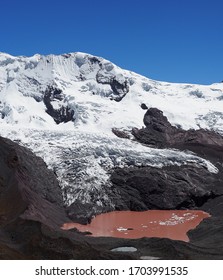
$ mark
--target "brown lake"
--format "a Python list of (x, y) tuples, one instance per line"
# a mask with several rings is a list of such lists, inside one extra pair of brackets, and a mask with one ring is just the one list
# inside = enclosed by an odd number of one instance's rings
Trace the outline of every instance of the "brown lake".
[(67, 230), (74, 228), (77, 228), (81, 232), (91, 232), (93, 237), (111, 237), (122, 238), (137, 239), (143, 237), (163, 237), (178, 240), (189, 241), (187, 234), (188, 231), (195, 228), (204, 218), (210, 217), (209, 213), (197, 210), (150, 210), (142, 212), (128, 211), (117, 211), (101, 214), (92, 219), (91, 223), (87, 225), (83, 225), (76, 223), (67, 223), (63, 224), (62, 229)]

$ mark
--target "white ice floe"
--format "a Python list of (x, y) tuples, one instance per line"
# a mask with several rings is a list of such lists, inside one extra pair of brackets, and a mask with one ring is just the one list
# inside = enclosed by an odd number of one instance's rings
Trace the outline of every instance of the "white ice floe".
[(137, 250), (137, 248), (133, 247), (120, 247), (112, 249), (111, 250), (111, 251), (116, 252), (136, 252)]

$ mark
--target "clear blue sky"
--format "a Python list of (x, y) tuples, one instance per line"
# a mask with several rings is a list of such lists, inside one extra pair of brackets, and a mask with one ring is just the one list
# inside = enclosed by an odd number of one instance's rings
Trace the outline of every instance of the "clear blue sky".
[(45, 54), (56, 54), (79, 51), (101, 56), (113, 62), (123, 68), (131, 70), (153, 79), (174, 82), (182, 82), (208, 84), (223, 81), (223, 0), (111, 0), (27, 0), (1, 0), (0, 30), (0, 51), (9, 53), (13, 55), (25, 55), (30, 56), (36, 53)]

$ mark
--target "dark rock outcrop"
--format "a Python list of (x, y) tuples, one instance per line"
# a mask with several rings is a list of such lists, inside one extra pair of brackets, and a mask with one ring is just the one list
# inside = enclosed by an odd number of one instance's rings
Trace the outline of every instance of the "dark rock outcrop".
[(145, 144), (160, 148), (176, 148), (185, 149), (189, 145), (213, 146), (214, 147), (223, 147), (223, 137), (219, 134), (213, 131), (209, 131), (202, 129), (197, 130), (191, 129), (187, 131), (176, 127), (171, 125), (166, 116), (164, 116), (162, 111), (161, 111), (156, 108), (150, 108), (146, 113), (143, 120), (146, 127), (141, 129), (134, 128), (132, 132), (138, 141)]
[[(64, 209), (61, 191), (53, 172), (47, 169), (45, 164), (42, 159), (36, 156), (29, 150), (14, 143), (8, 139), (0, 138), (0, 246), (1, 250), (0, 259), (25, 259), (34, 258), (39, 252), (35, 251), (35, 246), (45, 237), (40, 228), (44, 225), (52, 231), (60, 227), (64, 220), (68, 220)], [(46, 258), (50, 255), (46, 254)]]
[(113, 99), (116, 101), (121, 101), (124, 96), (128, 93), (129, 89), (128, 82), (126, 80), (122, 83), (118, 81), (114, 78), (110, 81), (110, 85), (112, 90), (115, 95), (116, 95), (118, 96)]
[(120, 196), (116, 203), (117, 210), (131, 210), (138, 211), (154, 209), (158, 209), (162, 210), (167, 209), (196, 209), (201, 207), (208, 201), (216, 197), (223, 196), (223, 190), (222, 186), (223, 182), (223, 178), (219, 178), (219, 176), (215, 176), (204, 168), (195, 166), (175, 166), (159, 168), (150, 167), (136, 168), (116, 169), (112, 175), (111, 180), (114, 186), (117, 189)]
[(142, 102), (141, 107), (143, 110), (148, 110), (148, 108), (146, 104), (144, 102), (143, 104)]
[(116, 128), (112, 128), (112, 131), (117, 137), (122, 138), (129, 139), (130, 137), (129, 133), (130, 132), (126, 131)]
[(103, 75), (101, 76), (100, 72), (98, 72), (96, 78), (97, 82), (101, 84), (105, 84), (110, 85), (111, 89), (113, 93), (113, 96), (109, 98), (118, 102), (122, 100), (129, 91), (129, 85), (127, 80), (125, 80), (122, 82), (118, 81), (114, 76), (107, 77), (109, 78), (103, 76)]
[(47, 220), (47, 224), (54, 227), (61, 224), (67, 218), (63, 206), (63, 202), (61, 190), (53, 171), (48, 170), (43, 160), (35, 155), (29, 150), (7, 139), (0, 138), (0, 214), (1, 226), (10, 222), (21, 216), (42, 222)]
[(53, 100), (57, 100), (61, 101), (64, 98), (61, 90), (53, 87), (49, 86), (46, 90), (44, 94), (43, 100), (46, 107), (47, 108), (46, 112), (52, 117), (57, 124), (64, 122), (65, 123), (70, 121), (74, 121), (74, 110), (70, 109), (68, 106), (64, 106), (62, 105), (59, 109), (55, 109), (51, 103)]

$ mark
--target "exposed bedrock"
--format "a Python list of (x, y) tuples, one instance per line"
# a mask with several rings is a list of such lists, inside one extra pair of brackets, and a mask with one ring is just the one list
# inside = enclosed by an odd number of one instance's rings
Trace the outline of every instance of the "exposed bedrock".
[(116, 101), (118, 102), (122, 100), (129, 91), (129, 84), (127, 80), (123, 78), (121, 81), (116, 78), (118, 77), (113, 76), (109, 76), (107, 77), (99, 71), (96, 76), (96, 81), (100, 84), (106, 84), (110, 86), (113, 93), (110, 97), (111, 99)]
[(52, 104), (53, 101), (62, 101), (64, 98), (62, 91), (60, 89), (49, 86), (46, 90), (44, 94), (43, 100), (46, 107), (46, 112), (53, 118), (56, 123), (56, 124), (69, 122), (70, 121), (74, 121), (75, 119), (75, 113), (73, 109), (69, 108), (69, 106), (67, 106), (61, 105), (60, 108), (55, 109)]
[(0, 259), (14, 259), (35, 258), (35, 254), (40, 254), (36, 251), (30, 252), (37, 246), (42, 246), (37, 242), (42, 242), (44, 235), (41, 231), (42, 225), (49, 226), (52, 231), (59, 227), (67, 218), (63, 206), (61, 191), (57, 181), (52, 171), (48, 170), (42, 159), (34, 155), (31, 151), (16, 144), (9, 140), (0, 137)]
[(118, 191), (119, 195), (119, 198), (116, 202), (116, 209), (119, 210), (127, 209), (132, 210), (166, 209), (196, 209), (202, 207), (207, 202), (212, 199), (223, 195), (223, 187), (222, 189), (223, 178), (221, 178), (217, 175), (212, 174), (203, 167), (184, 165), (186, 166), (175, 166), (159, 168), (146, 167), (138, 168), (116, 169), (111, 177), (111, 181)]
[(160, 148), (166, 148), (168, 147), (184, 149), (190, 146), (197, 145), (205, 146), (215, 148), (223, 147), (223, 137), (219, 134), (215, 132), (202, 129), (197, 130), (191, 129), (186, 131), (182, 129), (171, 125), (166, 116), (163, 115), (163, 112), (156, 108), (150, 108), (146, 113), (143, 120), (146, 127), (141, 129), (133, 128), (132, 132), (136, 139), (142, 143), (146, 144)]
[(43, 160), (35, 155), (29, 150), (7, 139), (0, 137), (0, 216), (1, 226), (9, 223), (21, 215), (25, 218), (32, 219), (42, 222), (47, 221), (47, 224), (54, 227), (61, 224), (61, 223), (66, 217), (63, 205), (61, 190), (53, 172), (47, 169), (46, 165)]

